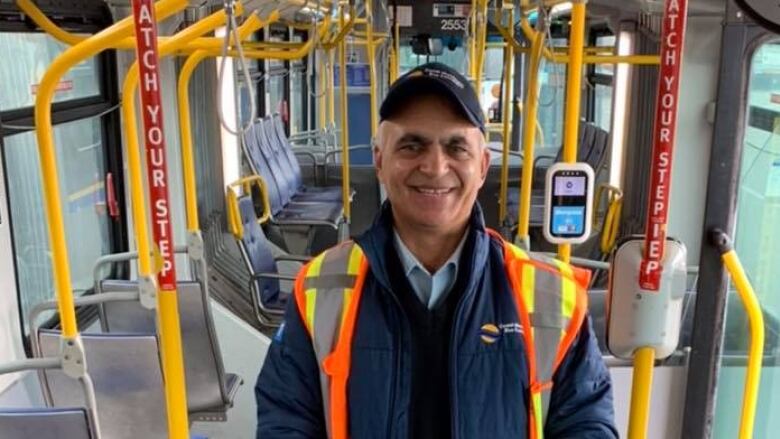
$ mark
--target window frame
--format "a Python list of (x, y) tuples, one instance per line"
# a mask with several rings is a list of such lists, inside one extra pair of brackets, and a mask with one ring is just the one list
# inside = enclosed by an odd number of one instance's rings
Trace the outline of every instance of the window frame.
[[(585, 108), (585, 118), (587, 122), (595, 123), (596, 109), (596, 85), (600, 85), (604, 86), (613, 87), (614, 75), (610, 75), (596, 72), (597, 64), (588, 64), (586, 68), (586, 76), (588, 83), (592, 85), (587, 87), (586, 91)], [(591, 28), (588, 37), (588, 45), (594, 47), (597, 45), (597, 40), (602, 37), (613, 36), (617, 38), (609, 29), (605, 24), (600, 26)]]
[[(129, 248), (125, 192), (121, 138), (121, 121), (119, 111), (120, 98), (115, 50), (109, 50), (97, 55), (98, 95), (57, 102), (52, 105), (52, 122), (53, 126), (90, 118), (103, 114), (100, 120), (103, 151), (103, 167), (106, 174), (112, 173), (116, 202), (120, 206), (119, 217), (110, 219), (108, 227), (110, 253), (126, 252)], [(67, 7), (56, 1), (38, 1), (36, 5), (56, 24), (73, 33), (93, 34), (114, 23), (112, 14), (104, 2), (97, 0), (73, 0)], [(0, 112), (0, 150), (5, 148), (5, 137), (34, 131), (34, 105)], [(0, 33), (44, 33), (20, 12), (15, 4), (9, 5), (5, 4), (0, 7)], [(26, 354), (31, 355), (30, 339), (24, 328), (27, 316), (22, 313), (21, 287), (16, 258), (11, 258), (16, 275), (16, 289), (20, 327)], [(97, 308), (85, 307), (78, 310), (76, 316), (79, 327), (87, 325), (97, 318)], [(129, 278), (129, 264), (112, 264), (109, 276), (113, 278)], [(18, 248), (15, 240), (13, 215), (9, 215), (8, 222), (11, 233), (11, 252), (15, 255)], [(56, 314), (40, 327), (59, 328), (59, 318)], [(10, 200), (14, 195), (9, 193), (6, 202), (10, 213)], [(0, 164), (7, 171), (7, 165), (4, 156)], [(6, 179), (4, 183), (8, 188), (8, 172), (5, 172)], [(95, 294), (90, 288), (83, 295)]]

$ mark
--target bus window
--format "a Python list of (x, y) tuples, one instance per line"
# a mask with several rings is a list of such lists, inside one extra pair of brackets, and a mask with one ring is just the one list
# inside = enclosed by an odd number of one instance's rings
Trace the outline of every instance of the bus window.
[(399, 68), (400, 74), (404, 74), (415, 67), (429, 62), (440, 62), (453, 68), (464, 74), (467, 72), (467, 56), (466, 49), (462, 46), (455, 47), (453, 51), (445, 47), (442, 54), (438, 56), (432, 56), (418, 55), (414, 54), (410, 44), (407, 42), (400, 46)]
[[(0, 85), (0, 119), (2, 123), (2, 158), (5, 169), (13, 248), (0, 251), (13, 251), (22, 320), (38, 302), (54, 299), (52, 264), (46, 218), (43, 212), (44, 202), (37, 140), (32, 126), (33, 106), (39, 82), (52, 60), (66, 48), (47, 35), (35, 33), (0, 33), (0, 58), (15, 61), (0, 64), (0, 75), (4, 80)], [(105, 142), (101, 113), (108, 114), (113, 109), (101, 89), (101, 83), (107, 83), (101, 76), (101, 65), (106, 59), (97, 57), (72, 68), (58, 84), (53, 101), (68, 104), (64, 110), (54, 106), (53, 119), (64, 121), (53, 127), (57, 158), (61, 200), (70, 257), (70, 271), (75, 295), (80, 295), (93, 287), (92, 266), (97, 257), (112, 251), (115, 222), (110, 217), (105, 180), (109, 171), (108, 148)], [(115, 183), (122, 178), (111, 164)], [(115, 211), (116, 219), (121, 221), (121, 214)], [(26, 329), (30, 322), (24, 322)]]
[[(563, 140), (564, 108), (566, 89), (566, 65), (542, 60), (539, 76), (540, 88), (538, 114), (538, 120), (544, 133), (545, 148), (549, 148), (552, 156), (561, 148)], [(566, 47), (569, 41), (564, 38), (555, 38), (547, 43), (555, 47)]]
[[(266, 68), (265, 72), (266, 80), (267, 104), (265, 107), (266, 115), (281, 112), (286, 98), (285, 92), (289, 63), (287, 62), (275, 59), (270, 59), (266, 61)], [(276, 42), (282, 42), (287, 40), (287, 28), (271, 28), (267, 41)]]
[[(747, 107), (739, 185), (735, 246), (764, 312), (765, 326), (765, 358), (777, 359), (778, 355), (778, 320), (780, 316), (780, 273), (777, 269), (780, 264), (780, 40), (760, 46), (753, 56), (746, 102)], [(717, 390), (715, 438), (737, 437), (740, 419), (732, 402), (742, 399), (749, 334), (746, 315), (733, 287), (729, 294), (722, 364)], [(753, 438), (774, 438), (780, 427), (780, 418), (774, 415), (780, 410), (780, 366), (775, 360), (771, 362), (764, 361)]]
[[(592, 120), (594, 124), (609, 132), (611, 129), (611, 117), (612, 103), (614, 64), (597, 64), (592, 67), (589, 77), (589, 85), (593, 87), (592, 92), (593, 101), (592, 114)], [(605, 35), (594, 38), (597, 47), (614, 47), (615, 43), (615, 36), (611, 35)]]
[[(33, 106), (39, 81), (53, 60), (67, 47), (45, 34), (31, 33), (1, 33), (0, 38), (0, 59), (14, 61), (3, 63), (2, 74), (3, 79), (2, 94), (0, 101), (0, 112)], [(97, 59), (93, 57), (69, 70), (58, 83), (53, 103), (95, 96), (100, 93), (97, 69)]]
[[(293, 134), (306, 130), (306, 121), (307, 107), (306, 102), (308, 97), (308, 93), (305, 83), (307, 79), (306, 72), (306, 57), (299, 60), (295, 60), (291, 63), (290, 82), (290, 133)], [(301, 42), (305, 40), (305, 34), (302, 32), (295, 32), (292, 37), (292, 42)]]
[[(109, 220), (106, 210), (106, 191), (104, 180), (105, 173), (100, 118), (90, 118), (55, 126), (53, 131), (56, 145), (62, 203), (70, 261), (70, 270), (75, 294), (81, 294), (92, 287), (93, 281), (92, 267), (95, 260), (110, 251)], [(4, 156), (7, 173), (9, 198), (21, 308), (23, 318), (35, 304), (54, 298), (52, 267), (46, 219), (42, 212), (44, 203), (39, 164), (39, 156), (34, 131), (4, 137)]]

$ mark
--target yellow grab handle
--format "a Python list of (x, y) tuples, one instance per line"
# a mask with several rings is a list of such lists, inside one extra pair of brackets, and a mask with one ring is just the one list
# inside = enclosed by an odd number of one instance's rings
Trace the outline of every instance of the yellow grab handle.
[(723, 231), (716, 229), (711, 232), (711, 240), (719, 249), (722, 253), (722, 260), (726, 269), (730, 275), (739, 296), (745, 308), (749, 323), (750, 335), (750, 341), (740, 423), (739, 439), (751, 439), (753, 435), (753, 429), (757, 404), (764, 347), (765, 330), (763, 314), (756, 295), (735, 251), (731, 240)]

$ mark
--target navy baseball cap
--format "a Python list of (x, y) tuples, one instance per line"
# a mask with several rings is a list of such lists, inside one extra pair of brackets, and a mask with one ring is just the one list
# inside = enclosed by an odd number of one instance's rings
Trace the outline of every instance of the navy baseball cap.
[(458, 112), (484, 133), (485, 129), (484, 115), (476, 93), (469, 80), (461, 74), (450, 67), (440, 63), (428, 63), (417, 67), (402, 76), (392, 84), (380, 108), (380, 120), (386, 120), (390, 118), (405, 106), (413, 102), (416, 96), (433, 94), (443, 96), (453, 103)]

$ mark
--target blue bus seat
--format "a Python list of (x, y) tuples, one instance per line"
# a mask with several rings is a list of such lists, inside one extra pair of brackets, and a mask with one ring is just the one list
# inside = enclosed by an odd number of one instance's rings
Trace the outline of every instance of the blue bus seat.
[(286, 160), (282, 160), (283, 151), (275, 152), (272, 146), (266, 131), (273, 128), (271, 125), (266, 126), (261, 120), (255, 123), (251, 131), (245, 134), (243, 145), (245, 153), (249, 159), (250, 167), (254, 173), (263, 177), (268, 193), (269, 201), (271, 205), (271, 222), (280, 226), (293, 225), (313, 226), (320, 225), (336, 228), (341, 224), (343, 216), (343, 205), (340, 200), (334, 201), (300, 201), (294, 200), (294, 183), (292, 177), (292, 170)]
[[(158, 342), (154, 335), (104, 334), (82, 333), (81, 337), (89, 373), (94, 386), (101, 437), (105, 439), (167, 438), (167, 420)], [(47, 403), (57, 406), (86, 405), (85, 396), (80, 384), (59, 370), (44, 370), (39, 372)], [(61, 335), (59, 331), (38, 329), (34, 332), (37, 338), (36, 355), (46, 357), (57, 356), (60, 352)]]
[[(310, 187), (304, 185), (300, 164), (285, 133), (284, 127), (281, 118), (278, 113), (272, 116), (271, 119), (266, 121), (267, 126), (271, 125), (275, 134), (275, 144), (278, 149), (284, 152), (281, 158), (286, 158), (292, 171), (292, 181), (295, 187), (296, 193), (293, 197), (293, 201), (342, 201), (342, 186)], [(350, 200), (354, 195), (354, 190), (350, 190)]]
[[(187, 403), (191, 421), (226, 421), (228, 409), (232, 407), (234, 397), (244, 380), (232, 373), (225, 373), (210, 306), (208, 293), (199, 281), (177, 281), (177, 297), (179, 312), (187, 392)], [(101, 304), (101, 323), (103, 330), (109, 333), (120, 333), (156, 335), (156, 311), (143, 308), (138, 301), (112, 301)], [(139, 290), (137, 281), (119, 280), (101, 280), (96, 290), (97, 294), (118, 292), (134, 292)]]
[(92, 439), (96, 438), (92, 429), (86, 409), (80, 408), (35, 408), (33, 409), (0, 409), (0, 430), (2, 439)]
[(243, 230), (243, 235), (237, 242), (250, 277), (249, 290), (256, 317), (262, 325), (273, 325), (278, 324), (290, 297), (290, 291), (283, 291), (280, 280), (293, 281), (295, 276), (280, 274), (276, 261), (287, 260), (302, 262), (302, 258), (298, 258), (290, 256), (275, 256), (256, 216), (251, 195), (245, 194), (238, 198), (238, 204)]
[[(96, 409), (93, 398), (85, 398), (90, 403), (70, 406), (46, 407), (35, 406), (29, 407), (0, 407), (0, 438), (5, 439), (58, 439), (62, 438), (75, 439), (95, 439), (99, 437), (96, 424)], [(38, 359), (24, 359), (8, 363), (0, 364), (0, 374), (20, 373), (45, 370), (55, 370), (62, 368), (61, 352), (58, 348), (56, 356)], [(67, 378), (78, 386), (80, 395), (95, 394), (90, 375), (86, 375), (83, 379)]]

